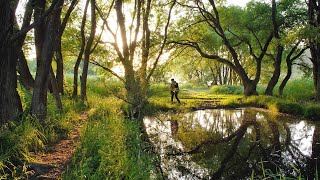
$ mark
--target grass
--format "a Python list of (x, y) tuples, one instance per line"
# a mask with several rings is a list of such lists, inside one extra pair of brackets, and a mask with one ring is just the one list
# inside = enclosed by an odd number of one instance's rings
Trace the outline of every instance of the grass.
[[(23, 107), (26, 113), (21, 115), (20, 122), (9, 122), (0, 128), (0, 179), (11, 178), (20, 178), (29, 173), (24, 164), (30, 160), (30, 152), (45, 151), (46, 147), (64, 137), (77, 121), (81, 112), (88, 111), (89, 115), (89, 121), (82, 133), (81, 144), (73, 156), (72, 162), (63, 176), (64, 179), (148, 179), (156, 173), (154, 164), (157, 158), (150, 150), (150, 145), (143, 140), (140, 125), (137, 121), (125, 119), (123, 112), (125, 106), (123, 102), (111, 96), (115, 94), (119, 97), (124, 96), (122, 85), (116, 82), (102, 83), (98, 79), (89, 80), (88, 89), (88, 102), (75, 101), (67, 95), (62, 98), (64, 110), (60, 111), (55, 106), (53, 98), (49, 94), (48, 105), (48, 117), (46, 121), (40, 122), (28, 114), (31, 100), (31, 94), (20, 87), (19, 91), (22, 101)], [(259, 96), (245, 97), (241, 94), (242, 88), (238, 86), (216, 86), (209, 89), (204, 86), (189, 84), (180, 87), (179, 97), (182, 104), (170, 103), (169, 85), (164, 84), (150, 86), (148, 103), (144, 110), (144, 114), (150, 115), (160, 111), (188, 111), (198, 109), (252, 106), (266, 108), (274, 111), (292, 114), (316, 120), (320, 118), (320, 104), (312, 101), (314, 94), (311, 81), (301, 80), (289, 81), (282, 97)], [(259, 86), (258, 91), (263, 92), (264, 86)], [(66, 86), (68, 92), (70, 87)]]
[(91, 97), (89, 100), (89, 105), (91, 108), (89, 115), (89, 121), (82, 135), (81, 144), (78, 148), (73, 156), (71, 165), (67, 169), (66, 173), (63, 175), (63, 179), (106, 179), (110, 178), (115, 179), (149, 179), (150, 173), (154, 171), (153, 161), (154, 155), (148, 151), (148, 145), (141, 138), (142, 134), (140, 130), (138, 122), (125, 119), (122, 112), (123, 102), (112, 97), (104, 97), (96, 95)]
[[(314, 93), (311, 80), (302, 79), (300, 80), (290, 80), (284, 91), (283, 97), (277, 96), (266, 96), (262, 95), (258, 96), (245, 97), (241, 94), (243, 90), (241, 86), (233, 86), (229, 85), (221, 86), (214, 86), (209, 89), (199, 88), (181, 88), (179, 95), (182, 105), (175, 103), (171, 105), (170, 101), (169, 87), (163, 85), (159, 86), (152, 86), (150, 93), (149, 104), (145, 110), (148, 115), (160, 110), (165, 111), (171, 110), (176, 111), (184, 111), (207, 108), (234, 108), (248, 106), (264, 108), (268, 109), (272, 111), (286, 113), (315, 120), (320, 120), (320, 104), (313, 101)], [(259, 94), (264, 93), (265, 85), (259, 85), (257, 89)], [(274, 89), (277, 90), (278, 86)]]
[(143, 140), (140, 125), (137, 121), (133, 121), (126, 119), (122, 113), (125, 107), (122, 101), (111, 96), (115, 93), (120, 96), (122, 92), (118, 91), (121, 84), (114, 82), (107, 89), (105, 84), (96, 79), (93, 79), (88, 82), (88, 101), (84, 103), (81, 101), (72, 99), (70, 93), (70, 85), (66, 85), (66, 95), (62, 97), (63, 107), (62, 111), (57, 109), (52, 96), (48, 95), (48, 116), (45, 121), (40, 122), (35, 118), (29, 115), (31, 102), (31, 94), (27, 91), (20, 87), (19, 92), (25, 112), (21, 117), (19, 121), (11, 121), (0, 128), (0, 179), (22, 179), (27, 177), (29, 173), (26, 165), (31, 159), (30, 152), (44, 152), (47, 147), (65, 137), (77, 122), (82, 112), (87, 111), (89, 115), (89, 122), (85, 127), (81, 139), (81, 144), (73, 156), (72, 161), (67, 171), (64, 175), (64, 179), (104, 179), (108, 178), (119, 179), (149, 179), (151, 172), (154, 177), (156, 175), (154, 159), (158, 158), (150, 151), (150, 145)]
[(47, 147), (64, 137), (66, 137), (69, 131), (77, 121), (79, 118), (79, 113), (83, 111), (87, 108), (85, 104), (81, 102), (72, 100), (67, 96), (62, 97), (62, 100), (64, 107), (63, 111), (56, 108), (53, 98), (49, 93), (48, 100), (48, 118), (44, 121), (39, 121), (30, 114), (31, 98), (31, 93), (20, 87), (19, 87), (18, 91), (20, 95), (24, 111), (20, 116), (18, 121), (10, 121), (3, 125), (0, 129), (0, 179), (14, 178), (13, 179), (25, 178), (29, 172), (26, 167), (27, 163), (32, 160), (31, 156), (31, 152), (41, 152), (45, 151)]

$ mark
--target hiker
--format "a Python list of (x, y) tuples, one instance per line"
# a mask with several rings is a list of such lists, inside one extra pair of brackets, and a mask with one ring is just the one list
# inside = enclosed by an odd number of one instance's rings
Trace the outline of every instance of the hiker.
[(173, 103), (173, 101), (174, 95), (177, 100), (179, 104), (181, 104), (179, 99), (178, 97), (179, 87), (177, 82), (173, 79), (171, 79), (170, 92), (171, 90), (171, 103)]

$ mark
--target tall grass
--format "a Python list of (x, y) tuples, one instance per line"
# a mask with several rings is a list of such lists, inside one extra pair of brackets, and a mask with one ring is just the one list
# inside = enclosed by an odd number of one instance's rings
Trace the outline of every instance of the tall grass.
[(53, 98), (49, 93), (48, 100), (48, 115), (47, 119), (41, 122), (31, 115), (30, 116), (31, 97), (31, 93), (19, 86), (18, 91), (23, 105), (24, 113), (20, 115), (18, 120), (8, 122), (0, 128), (0, 179), (14, 178), (14, 179), (26, 177), (27, 172), (26, 163), (32, 160), (30, 154), (32, 152), (36, 152), (45, 151), (48, 145), (56, 142), (63, 137), (67, 136), (68, 132), (77, 121), (79, 118), (79, 112), (83, 111), (86, 107), (86, 105), (80, 102), (72, 100), (66, 96), (62, 98), (63, 106), (64, 108), (62, 112), (56, 108)]
[(94, 96), (90, 98), (89, 103), (92, 109), (89, 115), (89, 121), (82, 135), (80, 147), (76, 151), (73, 157), (71, 165), (67, 169), (66, 173), (64, 174), (63, 179), (144, 179), (148, 179), (153, 168), (152, 155), (143, 150), (145, 145), (141, 138), (141, 134), (138, 123), (135, 121), (124, 119), (121, 109), (123, 105), (122, 101), (109, 97), (104, 98)]
[[(22, 172), (22, 167), (20, 166), (16, 167), (17, 164), (23, 164), (24, 161), (30, 160), (30, 151), (39, 151), (44, 150), (45, 144), (47, 141), (45, 136), (43, 132), (43, 128), (41, 124), (34, 118), (28, 116), (22, 118), (20, 122), (12, 122), (12, 121), (1, 127), (0, 132), (0, 179), (5, 178), (20, 176)], [(19, 170), (19, 173), (15, 172)]]
[(211, 86), (209, 92), (213, 94), (235, 94), (240, 95), (238, 94), (243, 94), (243, 88), (242, 86), (230, 85), (213, 85), (215, 86)]
[[(286, 86), (283, 93), (284, 98), (294, 101), (308, 101), (314, 99), (315, 92), (314, 89), (313, 81), (309, 79), (293, 79), (295, 80), (290, 80)], [(278, 86), (276, 86), (275, 90), (278, 90)]]

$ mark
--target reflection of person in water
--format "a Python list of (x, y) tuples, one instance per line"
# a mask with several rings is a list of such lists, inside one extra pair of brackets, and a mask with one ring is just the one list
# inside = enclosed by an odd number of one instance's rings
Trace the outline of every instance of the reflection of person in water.
[(171, 131), (172, 135), (176, 135), (178, 132), (178, 124), (177, 120), (172, 120), (171, 122), (170, 120), (171, 126)]
[(173, 101), (174, 95), (177, 100), (180, 105), (180, 101), (178, 97), (179, 89), (178, 83), (173, 79), (171, 79), (170, 89), (171, 95), (171, 103), (173, 103)]

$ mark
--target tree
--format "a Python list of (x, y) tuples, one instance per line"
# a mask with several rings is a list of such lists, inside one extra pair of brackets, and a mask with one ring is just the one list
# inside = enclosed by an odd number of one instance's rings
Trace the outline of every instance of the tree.
[[(283, 95), (283, 92), (285, 87), (287, 83), (291, 77), (292, 73), (292, 70), (293, 62), (301, 56), (309, 47), (306, 47), (302, 49), (297, 52), (298, 47), (301, 42), (300, 41), (294, 45), (291, 49), (290, 51), (286, 57), (287, 72), (285, 77), (281, 83), (279, 87), (279, 95)], [(297, 54), (294, 54), (295, 53)]]
[[(34, 84), (34, 80), (30, 72), (25, 55), (23, 50), (22, 47), (24, 43), (26, 38), (26, 34), (25, 34), (19, 38), (17, 42), (18, 43), (18, 47), (17, 48), (21, 49), (19, 53), (17, 66), (17, 70), (19, 74), (19, 80), (24, 87), (28, 90), (30, 90), (32, 89)], [(30, 26), (30, 24), (33, 12), (32, 1), (28, 1), (26, 4), (25, 12), (21, 29), (23, 29), (29, 26)], [(19, 32), (19, 28), (16, 17), (15, 18), (15, 31), (18, 32)]]
[[(60, 13), (55, 13), (61, 8), (63, 4), (63, 0), (52, 1), (52, 5), (54, 5), (54, 9), (52, 13), (40, 25), (35, 28), (35, 38), (37, 57), (37, 68), (34, 87), (33, 89), (32, 104), (32, 112), (37, 118), (42, 120), (46, 118), (47, 112), (47, 91), (50, 78), (48, 72), (50, 72), (52, 68), (51, 66), (52, 60), (53, 55), (54, 55), (56, 39), (57, 38), (59, 25)], [(45, 1), (37, 1), (36, 5), (35, 14), (35, 19), (40, 18), (43, 16), (46, 4)], [(55, 96), (58, 93), (54, 93)], [(58, 101), (57, 104), (61, 104)]]
[[(207, 6), (203, 3), (199, 1), (196, 1), (196, 6), (190, 5), (182, 5), (197, 11), (202, 18), (198, 21), (192, 23), (197, 24), (202, 22), (206, 23), (211, 32), (214, 32), (221, 40), (223, 45), (227, 50), (231, 58), (229, 59), (224, 55), (216, 51), (211, 54), (207, 51), (209, 47), (201, 46), (201, 43), (190, 40), (181, 40), (175, 43), (191, 47), (197, 50), (200, 55), (205, 58), (211, 59), (229, 66), (233, 71), (237, 73), (241, 80), (244, 87), (244, 94), (247, 96), (258, 94), (256, 88), (261, 76), (261, 64), (264, 57), (273, 38), (273, 30), (269, 28), (271, 22), (265, 21), (269, 18), (260, 19), (255, 18), (255, 15), (248, 12), (245, 23), (238, 20), (242, 18), (244, 13), (235, 8), (232, 12), (236, 13), (237, 17), (232, 17), (226, 16), (225, 19), (228, 19), (227, 23), (230, 27), (224, 25), (215, 1), (209, 0), (209, 5)], [(254, 79), (251, 78), (245, 68), (240, 58), (240, 55), (243, 50), (243, 47), (238, 47), (242, 44), (246, 44), (247, 51), (251, 55), (251, 59), (256, 63)], [(262, 3), (253, 3), (259, 10), (269, 10), (269, 5)], [(236, 25), (239, 24), (244, 26), (242, 28), (236, 27), (235, 30), (241, 30), (244, 35), (238, 36), (232, 29), (232, 25)], [(266, 15), (270, 17), (270, 11), (259, 14), (259, 17), (265, 17)], [(234, 39), (238, 39), (238, 42), (234, 43)], [(210, 11), (207, 7), (208, 6), (212, 8)], [(257, 33), (262, 34), (258, 37)], [(251, 64), (249, 68), (253, 68)], [(264, 6), (264, 9), (260, 8)], [(264, 43), (261, 43), (263, 39)]]
[[(72, 12), (76, 6), (78, 4), (79, 0), (72, 0), (64, 17), (61, 22), (61, 19), (59, 19), (59, 30), (57, 38), (56, 47), (56, 60), (57, 66), (56, 75), (56, 79), (58, 88), (58, 92), (59, 92), (62, 94), (64, 94), (63, 86), (64, 82), (64, 64), (62, 52), (62, 36), (63, 34), (69, 19)], [(59, 12), (61, 15), (61, 10)]]
[(320, 51), (319, 34), (318, 29), (320, 26), (320, 15), (319, 17), (320, 11), (320, 2), (316, 0), (309, 0), (307, 1), (308, 9), (308, 17), (310, 28), (312, 28), (315, 30), (315, 34), (311, 35), (313, 36), (309, 38), (309, 43), (311, 55), (311, 59), (313, 66), (313, 74), (314, 84), (316, 92), (316, 98), (319, 102), (320, 98)]
[[(301, 1), (297, 0), (284, 0), (277, 2), (274, 0), (272, 0), (272, 19), (274, 31), (274, 35), (276, 40), (274, 44), (275, 44), (275, 53), (270, 53), (273, 60), (273, 64), (274, 70), (271, 78), (267, 86), (265, 93), (267, 95), (273, 95), (273, 90), (279, 79), (281, 72), (281, 68), (282, 60), (285, 54), (292, 56), (295, 52), (295, 50), (299, 51), (298, 45), (303, 46), (300, 44), (301, 38), (297, 33), (293, 33), (296, 35), (290, 35), (291, 31), (299, 31), (299, 26), (304, 22), (305, 18), (302, 14), (305, 12), (305, 8), (303, 6)], [(301, 48), (304, 49), (301, 53), (295, 54), (294, 59), (291, 59), (291, 57), (286, 57), (288, 71), (291, 71), (292, 66), (291, 60), (296, 59), (301, 56), (305, 49), (305, 48)], [(291, 75), (286, 77), (285, 81), (288, 81)], [(288, 36), (290, 36), (291, 40), (286, 40)], [(290, 53), (286, 53), (287, 50)], [(278, 92), (281, 94), (283, 92)], [(286, 83), (281, 84), (285, 85)]]
[(19, 95), (17, 91), (17, 80), (16, 67), (18, 58), (19, 50), (17, 47), (17, 42), (12, 39), (15, 34), (14, 23), (15, 25), (15, 11), (17, 7), (18, 1), (10, 0), (0, 0), (0, 22), (2, 26), (0, 29), (0, 93), (0, 123), (1, 125), (5, 124), (8, 120), (13, 120), (17, 118), (18, 114), (22, 112), (22, 107)]
[(81, 80), (81, 100), (85, 100), (86, 96), (86, 90), (87, 78), (89, 62), (90, 55), (92, 51), (91, 50), (96, 31), (96, 23), (95, 4), (95, 0), (91, 0), (90, 2), (91, 6), (91, 24), (90, 35), (86, 44), (86, 47), (84, 51), (84, 60), (82, 73)]
[[(103, 20), (107, 30), (113, 38), (109, 44), (115, 52), (124, 69), (125, 74), (123, 78), (117, 76), (120, 80), (124, 82), (126, 91), (127, 93), (125, 101), (129, 103), (129, 113), (131, 117), (139, 117), (140, 111), (146, 102), (146, 93), (149, 85), (150, 79), (158, 64), (160, 58), (163, 53), (167, 38), (167, 34), (171, 17), (171, 14), (175, 1), (169, 3), (161, 1), (155, 1), (149, 0), (145, 1), (141, 0), (137, 0), (133, 3), (126, 3), (121, 0), (112, 1), (112, 7), (114, 2), (115, 14), (119, 31), (119, 35), (117, 35), (116, 30), (112, 28), (98, 7), (98, 13)], [(119, 45), (118, 38), (121, 38), (122, 47)], [(124, 12), (128, 9), (133, 9), (133, 12)], [(112, 70), (105, 67), (110, 73)], [(169, 10), (167, 7), (168, 3), (170, 5)], [(124, 9), (125, 5), (130, 6)], [(168, 17), (164, 15), (168, 13)]]

